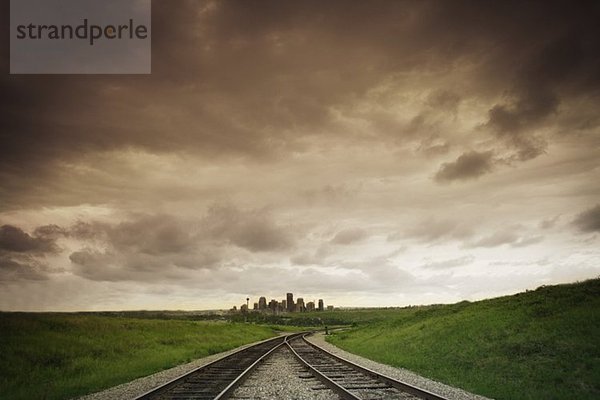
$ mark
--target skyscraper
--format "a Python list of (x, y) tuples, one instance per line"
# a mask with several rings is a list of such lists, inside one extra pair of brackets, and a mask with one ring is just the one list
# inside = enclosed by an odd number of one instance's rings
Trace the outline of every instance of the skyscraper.
[(296, 311), (301, 312), (306, 311), (305, 306), (303, 298), (298, 298), (297, 300), (296, 307)]
[(295, 306), (293, 298), (293, 293), (287, 293), (286, 298), (287, 308), (288, 312), (293, 312), (295, 308)]
[(264, 296), (259, 298), (259, 310), (265, 310), (267, 308), (267, 304), (266, 299)]
[(319, 299), (318, 302), (318, 311), (324, 311), (324, 304), (323, 299)]
[(277, 300), (273, 299), (269, 302), (269, 304), (268, 306), (272, 313), (276, 313), (277, 311), (278, 304)]

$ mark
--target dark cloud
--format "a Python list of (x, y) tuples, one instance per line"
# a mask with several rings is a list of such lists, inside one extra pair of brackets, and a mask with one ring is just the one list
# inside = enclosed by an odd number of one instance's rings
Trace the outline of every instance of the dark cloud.
[(215, 206), (210, 208), (207, 215), (202, 221), (202, 226), (206, 229), (205, 234), (214, 239), (219, 239), (254, 252), (280, 251), (281, 250), (291, 249), (294, 245), (294, 239), (289, 230), (282, 226), (275, 223), (269, 213), (263, 210), (253, 211), (241, 211), (234, 207), (230, 206)]
[[(598, 64), (599, 56), (591, 53), (589, 49), (584, 50), (584, 42), (592, 39), (598, 43), (597, 38), (587, 37), (592, 33), (572, 30), (549, 42), (518, 71), (516, 81), (511, 91), (512, 99), (506, 103), (495, 105), (489, 112), (489, 119), (486, 125), (494, 132), (496, 136), (504, 141), (517, 151), (514, 158), (521, 161), (532, 159), (544, 153), (547, 146), (546, 141), (540, 136), (535, 134), (535, 130), (545, 119), (557, 113), (561, 101), (559, 92), (563, 86), (575, 84), (582, 79), (589, 79), (587, 71), (581, 71), (583, 64)], [(597, 87), (599, 82), (594, 82)]]
[[(172, 269), (169, 264), (157, 265), (157, 258), (146, 257), (142, 254), (123, 254), (113, 253), (109, 251), (104, 252), (90, 249), (81, 249), (70, 254), (69, 259), (74, 267), (72, 271), (74, 274), (83, 278), (94, 281), (115, 282), (126, 281), (149, 282), (170, 281), (169, 273)], [(180, 279), (184, 277), (180, 275)]]
[(53, 226), (40, 227), (36, 229), (33, 236), (25, 232), (20, 228), (10, 225), (4, 225), (0, 227), (0, 251), (23, 253), (31, 253), (35, 254), (54, 253), (59, 250), (53, 238), (54, 228)]
[(209, 244), (213, 246), (234, 245), (252, 252), (264, 252), (284, 250), (294, 246), (294, 239), (287, 228), (276, 223), (268, 212), (263, 210), (242, 211), (231, 205), (211, 206), (204, 218), (181, 218), (164, 214), (154, 215), (144, 214), (131, 216), (129, 220), (114, 225), (92, 221), (88, 222), (79, 221), (68, 230), (68, 234), (79, 239), (105, 242), (119, 252), (157, 254), (184, 253), (192, 250), (201, 244)]
[(15, 226), (5, 225), (0, 228), (0, 258), (2, 269), (1, 280), (32, 279), (45, 279), (48, 270), (44, 256), (51, 254), (58, 254), (60, 250), (56, 242), (61, 237), (77, 240), (82, 247), (69, 255), (74, 274), (91, 280), (116, 282), (123, 281), (158, 282), (162, 280), (184, 280), (187, 276), (185, 270), (216, 269), (222, 265), (226, 251), (231, 257), (236, 248), (259, 253), (289, 250), (294, 247), (294, 238), (286, 228), (276, 223), (268, 211), (262, 210), (242, 211), (230, 205), (211, 207), (204, 218), (182, 218), (164, 214), (132, 214), (125, 221), (113, 224), (95, 221), (79, 221), (67, 228), (54, 225), (39, 226), (30, 234)]
[(166, 215), (151, 215), (149, 216), (143, 216), (132, 221), (123, 222), (112, 228), (108, 232), (108, 237), (114, 248), (129, 252), (138, 252), (151, 254), (179, 253), (189, 251), (196, 242), (193, 228), (180, 219)]
[(600, 231), (600, 204), (599, 204), (581, 213), (574, 219), (573, 224), (582, 232), (588, 233), (589, 232), (595, 232)]
[(243, 222), (239, 225), (231, 232), (230, 241), (237, 246), (245, 248), (251, 251), (273, 251), (290, 249), (293, 245), (292, 239), (288, 233), (270, 221), (259, 218), (252, 218)]
[(548, 143), (542, 138), (531, 133), (523, 134), (521, 130), (517, 125), (518, 118), (515, 115), (516, 111), (510, 111), (504, 106), (494, 106), (490, 111), (490, 121), (487, 125), (492, 125), (496, 127), (498, 136), (502, 138), (506, 138), (510, 145), (517, 150), (517, 154), (515, 158), (520, 161), (524, 161), (535, 158), (544, 153)]
[[(108, 254), (88, 249), (81, 249), (70, 254), (69, 259), (75, 266), (74, 273), (79, 276), (92, 280), (105, 281), (112, 281), (131, 280), (131, 276), (127, 270), (121, 265), (115, 267), (112, 257)], [(137, 280), (141, 277), (137, 275)]]
[(67, 229), (68, 235), (81, 240), (99, 240), (107, 238), (108, 232), (111, 228), (109, 224), (97, 222), (85, 222), (80, 220)]
[(215, 274), (223, 261), (223, 255), (221, 249), (206, 248), (199, 244), (199, 248), (189, 252), (175, 253), (153, 254), (127, 251), (123, 249), (119, 251), (113, 248), (109, 248), (105, 250), (99, 250), (91, 248), (83, 248), (71, 253), (69, 259), (73, 267), (72, 272), (76, 275), (89, 280), (114, 282), (125, 281), (155, 283), (181, 283), (190, 279), (190, 273), (200, 271), (210, 271)]
[(438, 182), (448, 182), (456, 180), (464, 180), (475, 179), (483, 175), (492, 171), (494, 164), (492, 151), (482, 152), (470, 151), (461, 155), (453, 162), (443, 163), (434, 178)]
[(70, 261), (75, 266), (74, 273), (87, 279), (101, 281), (129, 281), (158, 282), (162, 280), (183, 280), (188, 276), (184, 270), (210, 269), (214, 271), (221, 267), (227, 255), (231, 256), (236, 253), (235, 248), (257, 253), (274, 252), (291, 249), (294, 245), (293, 236), (288, 233), (287, 229), (275, 223), (267, 211), (244, 211), (230, 205), (211, 207), (203, 218), (182, 219), (171, 215), (133, 215), (126, 221), (116, 224), (79, 221), (68, 230), (70, 236), (89, 243), (91, 247), (85, 247), (70, 254)]
[(48, 275), (46, 271), (46, 267), (33, 258), (31, 257), (7, 257), (0, 252), (0, 282), (6, 282), (22, 280), (44, 281), (48, 279)]
[(53, 224), (47, 225), (37, 227), (33, 232), (33, 236), (40, 238), (43, 238), (47, 240), (55, 240), (61, 237), (68, 235), (68, 231), (60, 226)]
[(49, 268), (44, 257), (48, 255), (56, 254), (61, 250), (55, 241), (64, 234), (58, 226), (54, 225), (49, 225), (37, 227), (32, 234), (28, 234), (20, 228), (12, 225), (4, 225), (0, 227), (0, 281), (31, 280), (44, 280), (48, 279)]
[[(475, 67), (463, 86), (459, 81), (448, 88), (424, 81), (418, 91), (426, 93), (425, 108), (457, 114), (461, 102), (492, 98), (508, 90), (514, 99), (493, 106), (487, 123), (500, 140), (513, 144), (522, 160), (534, 157), (544, 150), (546, 140), (523, 132), (558, 110), (563, 101), (598, 88), (598, 63), (597, 6), (592, 2), (579, 2), (577, 8), (566, 2), (506, 2), (491, 5), (473, 1), (346, 2), (207, 2), (179, 1), (176, 6), (166, 1), (153, 2), (153, 73), (148, 76), (24, 76), (4, 74), (0, 80), (0, 132), (0, 174), (5, 188), (0, 193), (5, 207), (15, 207), (25, 199), (39, 204), (39, 190), (64, 172), (64, 164), (80, 162), (91, 154), (129, 149), (142, 149), (151, 153), (190, 153), (209, 158), (244, 158), (261, 161), (309, 149), (314, 135), (331, 136), (340, 141), (357, 139), (333, 128), (337, 122), (334, 110), (364, 98), (371, 89), (389, 83), (402, 85), (419, 75), (446, 76), (466, 65)], [(395, 141), (413, 140), (410, 128), (391, 120), (379, 131), (392, 131)], [(431, 120), (420, 121), (418, 117), (413, 121), (415, 130), (437, 129)], [(447, 151), (446, 142), (426, 148), (438, 153)], [(7, 70), (8, 36), (1, 40)], [(377, 119), (374, 113), (364, 115), (369, 124)], [(363, 140), (371, 140), (376, 131), (368, 133)]]
[(198, 228), (184, 220), (170, 215), (160, 214), (156, 215), (140, 214), (133, 215), (126, 221), (116, 224), (111, 224), (95, 221), (78, 221), (66, 230), (66, 235), (84, 241), (103, 243), (118, 251), (133, 253), (160, 254), (177, 253), (189, 250), (195, 245)]
[(362, 229), (358, 228), (349, 228), (338, 232), (331, 241), (331, 243), (336, 244), (347, 245), (359, 242), (363, 240), (369, 236), (366, 231)]

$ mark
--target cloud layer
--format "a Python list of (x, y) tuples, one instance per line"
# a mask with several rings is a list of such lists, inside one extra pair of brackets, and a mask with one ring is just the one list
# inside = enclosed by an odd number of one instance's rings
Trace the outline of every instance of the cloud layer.
[[(0, 309), (159, 307), (225, 307), (224, 299), (245, 298), (248, 293), (276, 294), (293, 290), (351, 305), (416, 304), (487, 296), (542, 284), (598, 275), (598, 190), (600, 146), (600, 52), (599, 9), (595, 2), (538, 1), (485, 4), (477, 1), (380, 1), (227, 2), (182, 0), (153, 2), (151, 76), (52, 75), (8, 75), (8, 36), (0, 39), (5, 74), (0, 77), (0, 294)], [(39, 295), (26, 299), (18, 296), (26, 287)], [(0, 6), (8, 16), (8, 1)]]

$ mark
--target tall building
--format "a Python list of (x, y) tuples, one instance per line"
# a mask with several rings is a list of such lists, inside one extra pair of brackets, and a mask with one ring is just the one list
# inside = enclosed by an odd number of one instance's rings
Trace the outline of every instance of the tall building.
[(258, 303), (254, 302), (253, 306), (253, 310), (258, 310)]
[(288, 312), (293, 312), (295, 308), (295, 306), (293, 298), (293, 293), (287, 293), (286, 298), (287, 308)]
[(315, 305), (314, 301), (311, 301), (306, 304), (306, 311), (310, 312), (315, 311)]
[(318, 311), (324, 311), (324, 304), (323, 299), (319, 299), (318, 302)]
[(287, 306), (287, 300), (283, 299), (285, 300), (281, 300), (283, 301), (281, 302), (283, 310), (287, 310), (288, 309)]
[(272, 299), (269, 303), (269, 308), (274, 314), (277, 310), (278, 302), (274, 299)]
[(298, 298), (296, 304), (296, 311), (301, 312), (305, 311), (305, 306), (303, 298)]
[(267, 304), (266, 299), (264, 296), (259, 298), (259, 304), (258, 302), (259, 308), (258, 306), (259, 310), (265, 310), (267, 308)]

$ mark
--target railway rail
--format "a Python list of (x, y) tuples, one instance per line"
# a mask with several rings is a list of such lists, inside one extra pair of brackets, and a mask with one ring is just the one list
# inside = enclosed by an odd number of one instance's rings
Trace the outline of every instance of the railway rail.
[(279, 337), (261, 342), (255, 345), (247, 347), (189, 372), (169, 382), (135, 398), (135, 400), (214, 400), (226, 399), (251, 371), (263, 360), (278, 348), (286, 343), (286, 339), (291, 339), (301, 334), (294, 334), (283, 337)]
[(351, 400), (382, 399), (409, 399), (446, 400), (446, 398), (368, 369), (329, 352), (305, 339), (306, 333), (290, 339), (286, 342), (298, 360), (311, 370), (323, 383), (335, 391), (341, 398)]
[(310, 333), (298, 333), (267, 340), (245, 348), (185, 374), (134, 399), (137, 400), (218, 400), (227, 399), (258, 365), (282, 346), (287, 346), (298, 360), (318, 379), (343, 399), (353, 400), (404, 399), (448, 400), (443, 397), (386, 376), (358, 365), (333, 354), (324, 349), (309, 342), (304, 337)]

